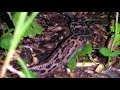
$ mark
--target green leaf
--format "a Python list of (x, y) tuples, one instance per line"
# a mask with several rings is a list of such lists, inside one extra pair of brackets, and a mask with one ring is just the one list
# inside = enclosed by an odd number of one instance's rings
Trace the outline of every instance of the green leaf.
[(117, 34), (115, 38), (114, 39), (114, 45), (120, 45), (120, 34)]
[(120, 53), (118, 50), (114, 50), (112, 53), (111, 49), (107, 48), (100, 48), (99, 50), (101, 54), (107, 57), (115, 57), (119, 55)]
[(117, 26), (117, 31), (120, 32), (120, 23), (117, 24), (118, 28)]
[(106, 56), (110, 56), (111, 52), (111, 49), (107, 48), (100, 48), (99, 51), (102, 55)]
[(92, 51), (92, 45), (90, 44), (86, 44), (84, 48), (80, 51), (77, 53), (81, 56), (86, 54), (90, 54)]
[(75, 69), (77, 63), (76, 60), (77, 59), (79, 54), (78, 54), (81, 50), (82, 49), (78, 49), (70, 58), (67, 63), (67, 65), (71, 70)]
[(6, 33), (3, 33), (2, 37), (1, 35), (0, 43), (0, 47), (6, 50), (8, 50), (13, 37), (12, 33), (11, 33), (14, 29), (13, 28), (9, 29), (9, 27)]
[(37, 23), (34, 21), (32, 23), (28, 28), (24, 34), (23, 37), (27, 37), (31, 35), (34, 36), (36, 36), (36, 34), (41, 34), (43, 30), (42, 26)]
[(13, 35), (10, 33), (8, 34), (4, 37), (1, 38), (0, 43), (0, 47), (6, 50), (8, 50), (10, 46)]
[(72, 70), (75, 69), (77, 63), (73, 60), (71, 60), (71, 61), (67, 63), (67, 66), (70, 67), (68, 68)]
[(86, 44), (84, 48), (80, 49), (77, 50), (71, 57), (68, 61), (67, 65), (72, 71), (76, 66), (76, 62), (77, 64), (76, 59), (79, 57), (77, 56), (81, 56), (86, 54), (90, 54), (92, 51), (92, 45), (90, 44)]
[[(120, 45), (120, 23), (116, 24), (118, 25), (117, 30), (118, 34), (115, 34), (116, 36), (115, 35), (113, 44), (116, 45)], [(115, 32), (115, 26), (113, 25), (111, 26), (110, 27), (111, 31)]]
[(110, 56), (113, 57), (115, 57), (119, 55), (120, 53), (120, 51), (116, 50), (114, 50), (111, 54)]
[[(36, 34), (42, 34), (43, 29), (44, 30), (41, 25), (37, 23), (34, 21), (33, 21), (27, 29), (24, 34), (23, 37), (27, 37), (31, 35), (32, 36), (36, 36)], [(16, 13), (12, 13), (13, 19), (15, 23), (16, 26), (17, 22), (17, 21), (20, 14), (20, 12), (14, 12)], [(27, 19), (30, 19), (29, 15), (28, 17), (27, 15)], [(23, 25), (24, 25), (24, 24), (23, 23)]]
[(78, 52), (82, 49), (80, 49), (76, 51), (71, 57), (68, 61), (67, 65), (71, 70), (75, 69), (77, 63), (76, 60), (78, 56)]
[(87, 54), (90, 54), (92, 51), (92, 45), (90, 44), (88, 44), (81, 50)]
[[(110, 28), (110, 30), (114, 32), (115, 30), (115, 25), (111, 25)], [(120, 31), (120, 23), (116, 24), (118, 25), (117, 30), (119, 33)]]

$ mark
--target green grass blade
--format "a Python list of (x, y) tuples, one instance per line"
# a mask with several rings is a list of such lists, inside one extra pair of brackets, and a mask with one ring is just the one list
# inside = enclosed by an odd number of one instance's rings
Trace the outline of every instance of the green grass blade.
[(9, 51), (5, 59), (5, 62), (1, 72), (1, 77), (5, 77), (4, 76), (6, 72), (7, 65), (9, 65), (10, 59), (13, 55), (14, 52), (22, 37), (25, 31), (29, 26), (37, 15), (39, 13), (37, 12), (32, 13), (31, 17), (26, 21), (27, 15), (29, 13), (25, 12), (21, 12), (15, 27), (16, 27), (15, 30), (15, 32), (11, 43)]

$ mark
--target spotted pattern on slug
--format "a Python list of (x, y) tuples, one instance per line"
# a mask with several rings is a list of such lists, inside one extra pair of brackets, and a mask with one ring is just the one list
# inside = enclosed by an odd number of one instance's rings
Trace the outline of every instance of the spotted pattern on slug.
[[(65, 65), (69, 59), (79, 48), (83, 48), (85, 45), (86, 44), (89, 42), (91, 42), (91, 38), (88, 37), (91, 37), (89, 33), (87, 32), (89, 32), (87, 28), (86, 30), (86, 26), (84, 27), (80, 25), (78, 23), (74, 25), (74, 28), (73, 26), (71, 27), (75, 30), (72, 31), (78, 30), (79, 30), (79, 32), (82, 31), (82, 34), (77, 31), (76, 31), (77, 33), (74, 33), (70, 36), (62, 43), (60, 47), (58, 47), (54, 53), (49, 57), (47, 61), (48, 61), (48, 62), (41, 65), (37, 65), (29, 67), (28, 67), (29, 69), (37, 74), (41, 75), (45, 75), (51, 73), (62, 66), (63, 65)], [(79, 25), (80, 26), (75, 26), (75, 25)]]
[[(86, 36), (82, 36), (78, 35), (77, 34), (77, 38), (73, 38), (76, 37), (76, 34), (74, 37), (74, 35), (69, 38), (67, 40), (64, 44), (60, 45), (62, 46), (58, 48), (48, 59), (49, 59), (48, 63), (47, 63), (40, 65), (36, 65), (28, 68), (30, 69), (30, 70), (37, 73), (38, 71), (39, 75), (44, 75), (50, 73), (51, 73), (55, 70), (63, 65), (65, 65), (70, 57), (78, 50), (76, 49), (82, 48), (87, 42)], [(85, 38), (83, 40), (79, 39), (81, 38)]]

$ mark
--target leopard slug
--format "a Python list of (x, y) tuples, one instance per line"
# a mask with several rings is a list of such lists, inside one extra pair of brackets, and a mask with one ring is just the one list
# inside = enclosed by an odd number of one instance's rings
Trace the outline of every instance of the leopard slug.
[[(60, 47), (58, 47), (52, 55), (48, 58), (48, 62), (40, 65), (37, 65), (28, 67), (28, 69), (32, 71), (36, 74), (41, 75), (45, 75), (51, 73), (62, 66), (63, 65), (65, 65), (69, 59), (79, 48), (83, 48), (85, 44), (89, 43), (91, 41), (90, 38), (91, 37), (90, 34), (87, 33), (90, 31), (79, 24), (77, 22), (77, 26), (76, 23), (72, 23), (73, 26), (70, 26), (73, 28), (70, 28), (74, 31), (71, 31), (76, 33), (74, 33), (65, 40), (66, 41), (62, 43)], [(78, 31), (78, 30), (81, 32), (80, 34)]]

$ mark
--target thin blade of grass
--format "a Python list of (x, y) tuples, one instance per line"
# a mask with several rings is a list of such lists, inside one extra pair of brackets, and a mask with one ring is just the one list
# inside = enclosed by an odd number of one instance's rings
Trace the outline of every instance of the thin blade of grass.
[(20, 62), (19, 63), (23, 69), (24, 73), (26, 76), (26, 78), (36, 78), (36, 76), (31, 72), (29, 70), (26, 66), (23, 60), (19, 57), (16, 59)]
[(29, 19), (25, 22), (25, 20), (27, 17), (27, 12), (21, 12), (19, 17), (18, 20), (15, 31), (12, 41), (10, 47), (9, 51), (5, 59), (5, 62), (2, 68), (1, 75), (0, 76), (3, 77), (4, 77), (4, 76), (6, 72), (7, 66), (8, 66), (10, 62), (10, 58), (12, 57), (15, 50), (18, 44), (21, 39), (23, 34), (24, 34), (25, 31), (29, 26), (37, 15), (38, 13), (39, 12), (34, 12)]

